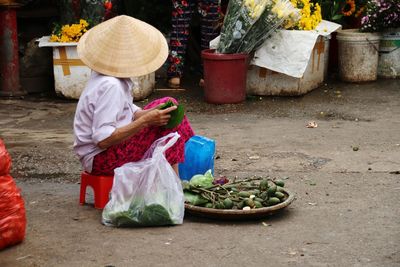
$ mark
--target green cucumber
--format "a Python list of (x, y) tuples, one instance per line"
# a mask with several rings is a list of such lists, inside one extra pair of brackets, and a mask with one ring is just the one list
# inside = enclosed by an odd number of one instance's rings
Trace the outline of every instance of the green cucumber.
[(281, 193), (285, 192), (284, 188), (279, 186), (277, 186), (277, 191), (279, 192), (283, 192)]
[(269, 187), (267, 191), (269, 196), (274, 196), (274, 195), (277, 190), (277, 186), (275, 185), (271, 185), (273, 186)]
[(277, 198), (282, 199), (285, 197), (284, 193), (280, 192), (276, 191), (278, 192), (275, 192), (275, 197), (279, 197)]
[(260, 194), (260, 190), (256, 189), (253, 190), (249, 192), (253, 195), (257, 195)]
[(284, 187), (285, 184), (283, 180), (277, 180), (273, 182), (278, 186), (283, 187)]
[(268, 192), (264, 192), (260, 194), (260, 198), (264, 199), (262, 200), (267, 200), (268, 198)]
[(251, 193), (250, 195), (250, 192), (244, 191), (242, 191), (238, 193), (238, 196), (241, 197), (246, 198), (250, 197)]
[(264, 199), (257, 197), (253, 199), (255, 200), (253, 201), (263, 202), (264, 200)]
[(263, 191), (267, 190), (269, 186), (268, 185), (268, 180), (265, 179), (261, 181), (260, 184), (260, 190)]
[(217, 202), (215, 206), (216, 209), (225, 209), (225, 207), (223, 203), (224, 202)]
[(231, 209), (233, 206), (233, 201), (231, 199), (227, 198), (223, 201), (223, 204), (226, 210), (227, 209)]
[(270, 206), (275, 205), (281, 202), (279, 198), (275, 197), (271, 197), (267, 202), (268, 205)]
[(254, 201), (255, 208), (262, 208), (263, 207), (262, 203), (258, 201)]

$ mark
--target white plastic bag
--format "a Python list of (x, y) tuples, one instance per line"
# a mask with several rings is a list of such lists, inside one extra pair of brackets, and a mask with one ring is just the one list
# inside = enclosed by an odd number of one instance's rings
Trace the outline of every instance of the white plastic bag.
[(184, 197), (180, 179), (166, 159), (164, 154), (167, 149), (174, 145), (180, 135), (175, 132), (167, 135), (155, 141), (140, 161), (125, 164), (120, 167), (115, 169), (114, 181), (111, 193), (111, 198), (105, 207), (102, 214), (102, 223), (109, 226), (125, 227), (130, 226), (148, 226), (165, 225), (182, 224), (184, 213)]

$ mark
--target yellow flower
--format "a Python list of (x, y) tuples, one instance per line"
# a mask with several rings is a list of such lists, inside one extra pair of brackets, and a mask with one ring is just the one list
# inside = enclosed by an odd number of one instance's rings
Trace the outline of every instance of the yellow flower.
[(87, 21), (82, 19), (81, 19), (78, 24), (64, 25), (61, 27), (60, 31), (56, 33), (54, 31), (50, 39), (50, 41), (55, 42), (78, 42), (80, 38), (88, 29), (89, 25)]
[(80, 25), (81, 25), (85, 28), (89, 26), (88, 22), (86, 20), (82, 19), (80, 19), (80, 23), (79, 21)]
[(59, 40), (58, 36), (54, 34), (52, 34), (50, 38), (50, 41), (53, 42), (58, 42)]
[(309, 2), (311, 1), (308, 0), (290, 0), (293, 6), (297, 8), (301, 8), (300, 12), (301, 16), (299, 21), (293, 28), (301, 30), (312, 30), (316, 28), (318, 24), (322, 21), (321, 8), (319, 4), (314, 4)]

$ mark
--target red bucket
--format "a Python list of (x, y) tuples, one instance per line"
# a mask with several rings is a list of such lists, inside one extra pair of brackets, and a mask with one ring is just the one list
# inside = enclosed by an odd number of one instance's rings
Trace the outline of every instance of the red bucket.
[(248, 64), (248, 54), (244, 53), (236, 54), (224, 54), (214, 53), (215, 49), (209, 49), (201, 51), (204, 67), (204, 94), (206, 102), (216, 104), (231, 104), (243, 102), (246, 98), (246, 84)]

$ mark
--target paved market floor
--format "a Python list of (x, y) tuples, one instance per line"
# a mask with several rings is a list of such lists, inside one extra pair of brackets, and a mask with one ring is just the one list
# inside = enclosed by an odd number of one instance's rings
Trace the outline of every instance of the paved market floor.
[[(174, 96), (185, 105), (187, 114), (196, 133), (216, 140), (217, 148), (215, 167), (215, 175), (237, 176), (241, 178), (259, 174), (286, 179), (286, 187), (296, 193), (296, 200), (283, 212), (256, 221), (226, 222), (187, 216), (181, 226), (132, 229), (107, 228), (100, 223), (101, 212), (89, 205), (78, 206), (80, 164), (72, 152), (72, 123), (76, 102), (44, 96), (29, 96), (24, 99), (0, 100), (0, 136), (4, 140), (13, 159), (12, 174), (21, 188), (26, 204), (28, 224), (26, 238), (23, 243), (0, 252), (0, 266), (319, 266), (400, 266), (400, 80), (381, 80), (372, 83), (360, 84), (330, 83), (301, 97), (249, 97), (244, 104), (230, 105), (213, 105), (204, 103), (202, 90), (195, 86), (179, 91), (158, 90), (150, 96), (149, 100), (167, 95)], [(318, 128), (307, 128), (306, 123), (316, 121)], [(135, 104), (143, 106), (146, 100)]]

